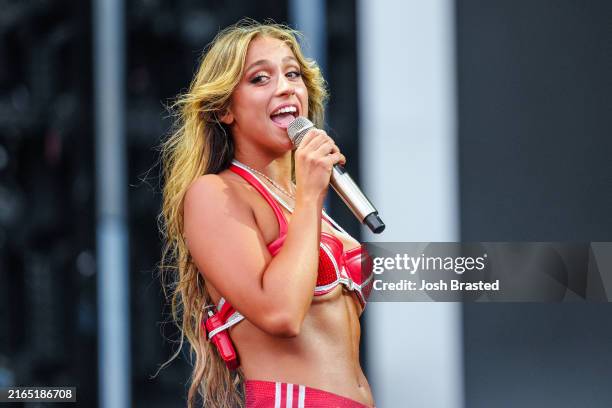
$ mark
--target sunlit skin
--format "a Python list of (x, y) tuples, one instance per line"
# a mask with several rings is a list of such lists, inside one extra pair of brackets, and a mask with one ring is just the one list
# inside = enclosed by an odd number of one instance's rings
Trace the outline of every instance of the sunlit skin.
[[(229, 330), (240, 357), (241, 371), (246, 379), (289, 382), (321, 389), (373, 406), (374, 402), (369, 385), (359, 364), (360, 316), (362, 311), (355, 294), (340, 285), (326, 295), (313, 297), (318, 265), (319, 242), (321, 230), (337, 236), (347, 250), (360, 245), (352, 238), (340, 233), (321, 220), (321, 211), (333, 164), (346, 161), (338, 148), (324, 131), (312, 131), (306, 136), (295, 154), (296, 186), (293, 213), (284, 212), (290, 226), (287, 237), (280, 252), (272, 258), (266, 246), (278, 237), (279, 225), (271, 208), (257, 191), (242, 178), (228, 170), (216, 175), (204, 175), (194, 182), (185, 198), (185, 236), (194, 261), (205, 278), (207, 289), (216, 304), (222, 295), (247, 318)], [(297, 115), (308, 116), (308, 95), (298, 65), (290, 48), (279, 40), (260, 36), (251, 42), (246, 58), (244, 75), (232, 96), (229, 110), (219, 118), (230, 127), (234, 139), (236, 159), (264, 173), (287, 190), (291, 190), (291, 143), (284, 128), (273, 122), (270, 115), (277, 107), (287, 103), (297, 105)]]

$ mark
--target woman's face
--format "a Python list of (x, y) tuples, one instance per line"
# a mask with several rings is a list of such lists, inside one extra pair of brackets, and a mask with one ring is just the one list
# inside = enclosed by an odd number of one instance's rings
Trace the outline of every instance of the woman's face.
[(291, 50), (283, 41), (269, 37), (257, 37), (250, 42), (246, 57), (244, 74), (232, 95), (228, 113), (221, 120), (230, 126), (234, 137), (238, 144), (249, 141), (258, 146), (270, 148), (280, 153), (293, 149), (286, 128), (296, 116), (308, 116), (308, 96), (306, 87), (302, 79), (300, 66)]

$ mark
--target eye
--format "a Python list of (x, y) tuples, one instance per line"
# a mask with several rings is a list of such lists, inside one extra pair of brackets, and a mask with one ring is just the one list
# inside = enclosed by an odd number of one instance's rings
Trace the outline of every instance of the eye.
[(290, 72), (289, 72), (285, 75), (289, 78), (294, 79), (301, 77), (301, 72), (297, 71), (292, 71)]
[(251, 78), (249, 82), (253, 84), (258, 84), (266, 81), (269, 77), (267, 74), (263, 73), (258, 73), (252, 78)]

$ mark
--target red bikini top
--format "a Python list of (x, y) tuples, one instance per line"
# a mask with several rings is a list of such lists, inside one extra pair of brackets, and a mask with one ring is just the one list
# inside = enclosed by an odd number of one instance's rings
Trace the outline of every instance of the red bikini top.
[[(362, 308), (364, 308), (372, 288), (372, 271), (370, 267), (362, 269), (362, 246), (344, 251), (343, 242), (333, 235), (322, 232), (320, 242), (318, 275), (314, 295), (318, 296), (328, 293), (341, 284), (356, 294)], [(287, 234), (288, 223), (281, 209), (269, 190), (246, 168), (237, 163), (230, 165), (230, 170), (244, 178), (248, 182), (260, 193), (270, 206), (275, 214), (279, 224), (279, 236), (267, 246), (272, 256), (276, 255), (281, 249)], [(218, 333), (241, 321), (244, 317), (231, 306), (225, 299), (221, 298), (217, 306), (218, 314), (224, 324), (208, 333), (209, 339)], [(341, 230), (333, 220), (323, 212), (322, 217), (335, 228)]]

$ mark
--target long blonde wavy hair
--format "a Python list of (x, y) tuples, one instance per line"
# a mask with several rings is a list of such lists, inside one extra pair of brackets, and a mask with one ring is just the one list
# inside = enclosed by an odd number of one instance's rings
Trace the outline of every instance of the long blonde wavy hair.
[(302, 76), (309, 95), (309, 119), (318, 126), (323, 125), (324, 103), (327, 97), (325, 82), (317, 65), (303, 55), (297, 40), (299, 33), (287, 26), (267, 22), (262, 24), (247, 18), (219, 32), (203, 53), (197, 72), (187, 92), (178, 96), (171, 108), (176, 121), (171, 135), (161, 144), (161, 157), (164, 182), (163, 195), (163, 206), (158, 220), (164, 241), (160, 268), (164, 292), (171, 305), (172, 317), (180, 332), (179, 349), (161, 368), (176, 358), (180, 354), (186, 336), (189, 343), (193, 370), (187, 398), (187, 407), (192, 408), (199, 393), (203, 406), (214, 408), (243, 407), (243, 379), (239, 371), (230, 372), (212, 344), (208, 342), (200, 326), (204, 313), (204, 306), (213, 304), (202, 277), (191, 257), (183, 236), (183, 203), (186, 192), (192, 182), (201, 175), (220, 172), (228, 167), (234, 154), (234, 142), (229, 128), (217, 121), (230, 105), (232, 93), (242, 77), (246, 55), (250, 42), (258, 36), (275, 38), (285, 42), (293, 52), (301, 68)]

